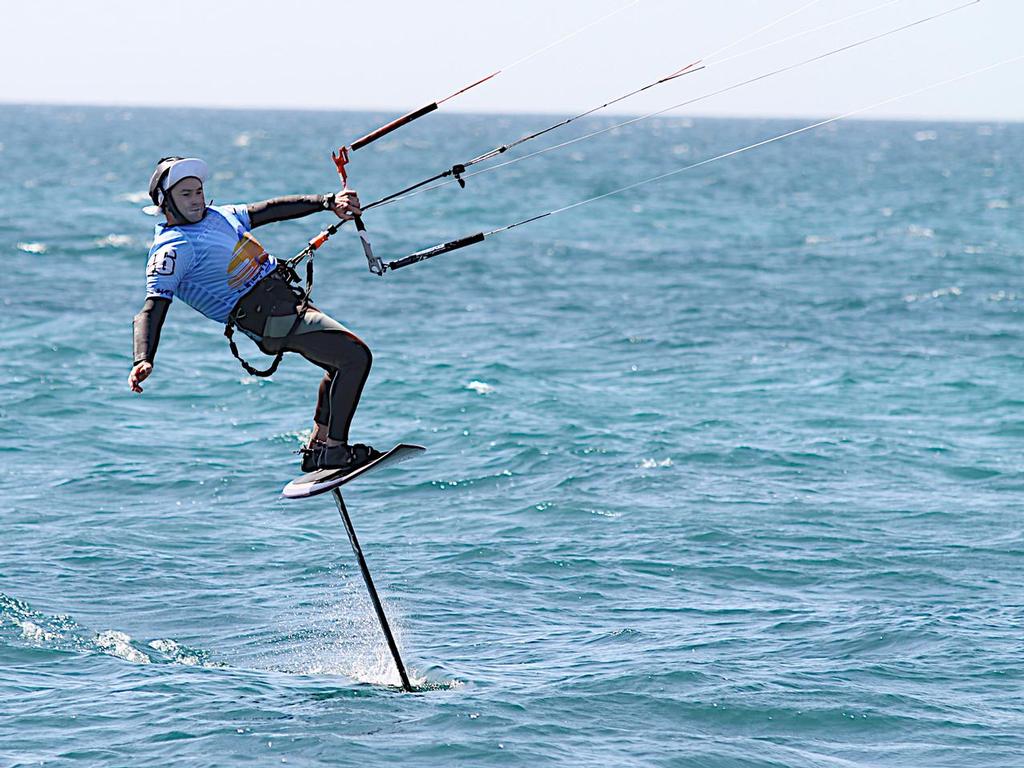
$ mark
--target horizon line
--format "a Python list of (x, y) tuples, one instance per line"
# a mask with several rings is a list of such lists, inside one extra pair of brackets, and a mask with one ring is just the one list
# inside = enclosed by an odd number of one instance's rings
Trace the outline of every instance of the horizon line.
[[(10, 101), (0, 98), (0, 107), (35, 107), (142, 110), (187, 110), (198, 111), (302, 113), (345, 114), (383, 114), (396, 117), (409, 110), (382, 108), (354, 108), (264, 105), (257, 106), (239, 105), (155, 104), (110, 102)], [(989, 123), (1010, 125), (1024, 123), (1024, 118), (965, 116), (883, 115), (877, 117), (858, 115), (846, 118), (841, 122), (919, 122), (972, 124)], [(656, 118), (707, 120), (811, 120), (826, 119), (831, 116), (823, 113), (753, 114), (666, 112)], [(453, 107), (438, 115), (442, 117), (456, 115), (482, 117), (528, 117), (532, 116), (563, 117), (572, 113), (540, 110), (515, 112), (464, 110)], [(639, 113), (610, 111), (603, 114), (608, 116), (631, 118), (644, 117)]]

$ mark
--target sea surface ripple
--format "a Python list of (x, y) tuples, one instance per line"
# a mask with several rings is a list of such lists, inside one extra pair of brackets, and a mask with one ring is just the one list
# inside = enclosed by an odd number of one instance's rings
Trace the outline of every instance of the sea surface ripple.
[[(211, 162), (208, 196), (224, 204), (334, 188), (328, 151), (390, 117), (383, 114), (0, 106), (0, 540), (0, 765), (356, 765), (825, 767), (1024, 765), (1023, 355), (1024, 125), (844, 122), (558, 215), (378, 279), (370, 275), (347, 227), (318, 255), (315, 301), (366, 339), (376, 356), (353, 436), (381, 446), (404, 440), (428, 446), (424, 457), (352, 486), (345, 496), (419, 693), (401, 693), (340, 521), (329, 499), (286, 503), (278, 491), (297, 472), (294, 451), (308, 432), (318, 371), (290, 356), (270, 381), (246, 376), (230, 357), (220, 329), (179, 302), (171, 308), (154, 374), (141, 397), (127, 391), (132, 317), (143, 302), (145, 259), (154, 220), (140, 213), (152, 164), (163, 154), (197, 154)], [(368, 213), (374, 247), (385, 259), (530, 216), (801, 126), (802, 122), (661, 118)], [(437, 115), (353, 155), (351, 180), (366, 202), (543, 124), (544, 117)], [(268, 226), (258, 237), (274, 254), (293, 255), (329, 217)]]

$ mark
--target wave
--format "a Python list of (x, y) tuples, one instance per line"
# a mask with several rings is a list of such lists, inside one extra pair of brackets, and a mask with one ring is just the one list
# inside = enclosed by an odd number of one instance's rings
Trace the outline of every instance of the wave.
[(134, 664), (164, 663), (206, 667), (225, 667), (224, 663), (213, 660), (206, 651), (189, 647), (172, 639), (164, 638), (142, 641), (135, 640), (128, 633), (115, 629), (93, 630), (80, 624), (67, 614), (52, 615), (35, 610), (25, 601), (0, 593), (0, 645), (30, 647), (62, 652), (109, 655)]

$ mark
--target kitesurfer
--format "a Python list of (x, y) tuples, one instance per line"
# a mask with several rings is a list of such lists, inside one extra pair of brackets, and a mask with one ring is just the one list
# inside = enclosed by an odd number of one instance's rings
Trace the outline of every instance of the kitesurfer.
[(349, 444), (349, 427), (371, 366), (372, 356), (368, 346), (347, 328), (312, 305), (281, 264), (251, 234), (252, 228), (328, 210), (344, 221), (360, 214), (358, 195), (348, 188), (332, 194), (287, 196), (245, 205), (207, 205), (203, 187), (209, 171), (205, 162), (197, 158), (162, 157), (150, 180), (149, 195), (166, 220), (156, 226), (147, 267), (147, 291), (144, 306), (134, 319), (134, 362), (128, 380), (132, 392), (142, 393), (141, 383), (151, 375), (161, 329), (172, 299), (175, 295), (215, 322), (235, 324), (256, 342), (263, 353), (296, 352), (323, 369), (314, 416), (314, 430), (302, 452), (302, 471), (357, 467), (381, 455), (367, 444)]

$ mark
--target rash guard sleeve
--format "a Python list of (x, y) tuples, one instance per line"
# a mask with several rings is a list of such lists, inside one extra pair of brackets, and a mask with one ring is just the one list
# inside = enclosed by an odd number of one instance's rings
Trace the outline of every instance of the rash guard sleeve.
[(325, 195), (296, 195), (279, 197), (255, 203), (249, 204), (246, 208), (252, 228), (269, 223), (304, 217), (318, 212), (332, 210), (334, 203), (334, 194)]
[(170, 299), (151, 296), (147, 298), (142, 309), (134, 318), (133, 326), (134, 356), (133, 366), (143, 361), (153, 363), (159, 341), (161, 329), (171, 303)]

